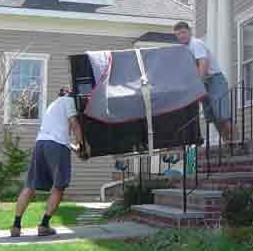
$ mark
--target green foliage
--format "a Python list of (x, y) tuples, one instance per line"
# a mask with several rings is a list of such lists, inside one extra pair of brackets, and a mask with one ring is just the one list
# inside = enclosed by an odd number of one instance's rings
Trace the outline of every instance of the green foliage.
[(152, 237), (145, 238), (141, 239), (140, 245), (144, 251), (145, 247), (149, 247), (155, 251), (193, 251), (197, 250), (204, 251), (243, 251), (250, 250), (248, 245), (238, 245), (231, 239), (225, 235), (218, 229), (211, 230), (195, 229), (169, 229), (165, 230), (162, 230)]
[(15, 202), (17, 199), (17, 197), (23, 186), (23, 181), (21, 180), (14, 180), (10, 183), (11, 182), (8, 182), (8, 186), (7, 184), (0, 193), (0, 201), (9, 202)]
[(0, 194), (3, 195), (6, 190), (9, 194), (10, 192), (10, 187), (14, 188), (12, 187), (19, 187), (20, 185), (19, 176), (22, 172), (26, 170), (28, 162), (29, 152), (28, 150), (21, 149), (19, 146), (19, 142), (20, 140), (17, 136), (14, 140), (12, 133), (13, 132), (8, 131), (6, 132), (5, 133), (5, 138), (2, 150), (2, 161), (0, 161)]
[(171, 184), (170, 180), (164, 179), (162, 180), (143, 180), (142, 182), (142, 186), (139, 185), (141, 184), (137, 180), (129, 182), (125, 184), (124, 193), (124, 197), (122, 201), (116, 201), (105, 211), (103, 215), (105, 218), (109, 218), (118, 217), (123, 215), (128, 212), (129, 212), (131, 205), (146, 204), (154, 203), (153, 202), (154, 200), (152, 190), (155, 189), (169, 188)]
[(223, 192), (222, 199), (223, 201), (222, 216), (229, 226), (239, 227), (242, 226), (252, 226), (253, 222), (253, 190), (252, 188), (248, 188), (238, 187), (239, 188), (229, 189)]
[[(65, 225), (63, 226), (71, 225), (75, 225), (78, 223), (77, 220), (80, 215), (84, 214), (87, 209), (82, 206), (72, 202), (61, 202), (59, 207), (51, 221), (52, 225), (58, 226)], [(22, 218), (22, 226), (25, 228), (36, 227), (40, 221), (44, 213), (45, 209), (45, 200), (40, 202), (31, 202)], [(0, 204), (0, 210), (1, 214), (0, 221), (0, 229), (9, 229), (13, 222), (15, 210), (16, 203), (6, 202)]]
[(253, 234), (252, 227), (229, 227), (225, 228), (227, 234), (235, 243), (242, 244), (253, 244), (253, 238), (252, 240)]
[(131, 207), (131, 205), (146, 204), (152, 204), (154, 201), (154, 197), (152, 191), (154, 189), (159, 189), (170, 188), (171, 184), (172, 183), (168, 180), (165, 179), (161, 180), (143, 180), (141, 184), (137, 181), (130, 182), (125, 186), (124, 195), (124, 203), (127, 209)]
[(125, 214), (128, 210), (125, 206), (123, 202), (121, 201), (117, 201), (113, 203), (112, 204), (109, 208), (104, 211), (103, 216), (104, 218), (109, 219), (114, 217), (118, 217)]

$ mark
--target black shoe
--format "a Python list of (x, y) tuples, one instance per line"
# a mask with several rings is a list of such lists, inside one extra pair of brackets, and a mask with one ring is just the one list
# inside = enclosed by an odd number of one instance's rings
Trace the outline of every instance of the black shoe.
[(38, 227), (38, 236), (48, 236), (55, 235), (57, 233), (55, 229), (50, 227), (47, 227), (40, 225)]
[(21, 228), (14, 226), (10, 229), (11, 237), (20, 237), (21, 233)]

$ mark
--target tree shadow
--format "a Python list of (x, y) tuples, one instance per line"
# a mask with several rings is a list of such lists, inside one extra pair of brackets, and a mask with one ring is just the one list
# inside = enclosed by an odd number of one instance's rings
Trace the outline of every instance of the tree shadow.
[(60, 205), (55, 215), (54, 214), (54, 218), (59, 218), (61, 223), (65, 226), (69, 225), (73, 225), (77, 224), (77, 219), (79, 215), (84, 214), (84, 213), (87, 209), (82, 206), (77, 205), (72, 202), (69, 202), (69, 205), (66, 201), (67, 204), (60, 204)]

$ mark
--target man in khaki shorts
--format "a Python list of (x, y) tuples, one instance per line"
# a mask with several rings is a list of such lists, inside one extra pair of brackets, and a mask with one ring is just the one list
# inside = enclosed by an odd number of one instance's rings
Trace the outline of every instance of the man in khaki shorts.
[(174, 33), (178, 39), (180, 43), (186, 46), (195, 58), (199, 77), (201, 78), (205, 86), (207, 92), (207, 96), (203, 102), (203, 107), (205, 118), (208, 123), (213, 122), (223, 139), (224, 143), (228, 144), (233, 143), (233, 137), (235, 137), (235, 127), (231, 123), (231, 114), (229, 102), (229, 93), (228, 84), (217, 62), (206, 46), (203, 41), (197, 38), (193, 37), (191, 33), (191, 29), (186, 22), (178, 22), (174, 27)]
[(44, 236), (56, 234), (56, 230), (50, 227), (49, 222), (51, 218), (56, 211), (59, 205), (65, 189), (69, 184), (71, 176), (70, 150), (69, 147), (69, 135), (71, 131), (74, 133), (77, 145), (82, 144), (82, 132), (76, 116), (77, 112), (75, 107), (74, 98), (68, 95), (65, 89), (62, 88), (58, 98), (51, 103), (44, 114), (39, 132), (36, 139), (36, 143), (33, 152), (32, 158), (28, 172), (26, 184), (25, 188), (22, 190), (18, 198), (16, 207), (14, 223), (11, 229), (11, 237), (19, 237), (21, 233), (21, 219), (25, 211), (32, 196), (34, 196), (36, 190), (40, 190), (51, 191), (47, 204), (46, 210), (41, 222), (38, 227), (38, 236)]

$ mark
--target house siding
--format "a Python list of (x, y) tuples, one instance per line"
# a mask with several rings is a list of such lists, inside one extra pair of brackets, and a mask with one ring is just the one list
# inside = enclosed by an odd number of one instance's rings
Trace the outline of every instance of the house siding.
[[(49, 54), (48, 69), (47, 103), (51, 102), (56, 96), (61, 85), (69, 84), (70, 76), (67, 59), (68, 55), (81, 53), (87, 50), (109, 50), (131, 48), (134, 38), (109, 37), (68, 34), (38, 32), (14, 31), (0, 30), (0, 52), (10, 52), (22, 50), (28, 45), (29, 45), (25, 52), (30, 53), (36, 53)], [(85, 162), (78, 160), (73, 154), (73, 163), (72, 182), (69, 191), (73, 191), (73, 186), (79, 183), (79, 188), (82, 199), (87, 198), (89, 199), (99, 195), (101, 185), (111, 180), (114, 163), (113, 158), (109, 157), (95, 158), (89, 161)], [(19, 134), (21, 137), (21, 146), (25, 148), (32, 148), (38, 129), (38, 125), (25, 125), (14, 126), (14, 132)], [(1, 116), (0, 117), (0, 139), (3, 140), (3, 107), (0, 107)]]
[[(232, 10), (233, 16), (231, 21), (232, 33), (232, 57), (234, 70), (233, 71), (233, 76), (234, 84), (238, 83), (237, 76), (237, 43), (238, 45), (237, 36), (237, 28), (235, 19), (236, 15), (240, 14), (248, 9), (253, 6), (253, 0), (233, 0), (232, 6)], [(196, 34), (198, 37), (202, 37), (206, 34), (207, 30), (207, 1), (205, 0), (196, 0)]]
[(206, 34), (207, 26), (207, 0), (196, 0), (196, 4), (195, 8), (196, 14), (196, 36), (198, 37), (202, 37)]
[(237, 14), (238, 14), (248, 9), (248, 8), (253, 6), (253, 1), (251, 0), (235, 0), (233, 1), (234, 7), (234, 13)]
[[(199, 37), (201, 37), (205, 35), (207, 30), (207, 0), (196, 0), (196, 7), (195, 5), (196, 10), (196, 14), (195, 19), (196, 17), (196, 35)], [(253, 0), (231, 0), (233, 1), (232, 6), (233, 15), (234, 17), (239, 14), (245, 11), (251, 7), (253, 6)], [(234, 21), (232, 27), (234, 27), (235, 33), (236, 31), (236, 26)], [(234, 37), (234, 32), (233, 35)]]

